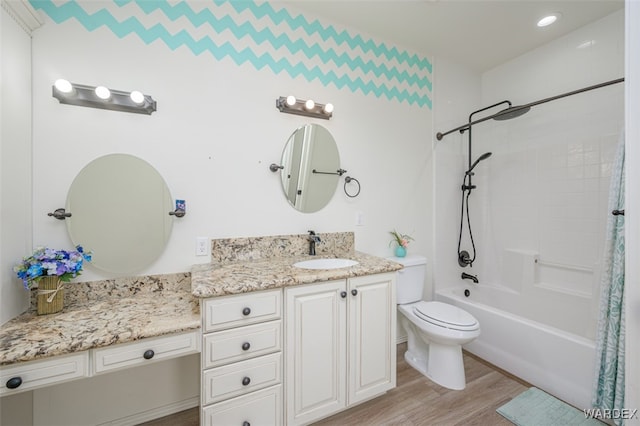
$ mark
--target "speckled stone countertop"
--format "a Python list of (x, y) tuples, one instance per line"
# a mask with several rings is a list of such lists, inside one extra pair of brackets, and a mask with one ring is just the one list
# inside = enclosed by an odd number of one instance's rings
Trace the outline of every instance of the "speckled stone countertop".
[(128, 278), (91, 282), (65, 284), (65, 308), (59, 313), (38, 316), (33, 308), (27, 312), (0, 326), (0, 366), (72, 353), (115, 344), (135, 341), (140, 339), (199, 329), (201, 324), (198, 300), (190, 294), (190, 273)]
[[(59, 313), (39, 316), (35, 314), (35, 305), (26, 313), (0, 326), (0, 366), (57, 356), (146, 338), (199, 329), (201, 324), (198, 298), (221, 296), (395, 271), (401, 269), (402, 265), (382, 258), (354, 251), (354, 234), (348, 233), (320, 233), (315, 256), (304, 255), (309, 249), (309, 238), (308, 234), (261, 237), (217, 239), (212, 241), (212, 255), (210, 264), (194, 265), (191, 274), (187, 273), (112, 279), (101, 281), (65, 284), (64, 309)], [(347, 258), (357, 261), (357, 266), (326, 270), (313, 270), (294, 267), (293, 263), (314, 258)]]
[[(194, 296), (202, 298), (212, 297), (306, 284), (395, 271), (402, 269), (402, 265), (392, 261), (353, 250), (353, 233), (333, 233), (331, 234), (320, 234), (321, 240), (316, 247), (316, 256), (302, 255), (309, 247), (308, 235), (302, 235), (216, 240), (212, 241), (212, 263), (196, 265), (192, 268), (192, 292)], [(314, 270), (298, 268), (293, 266), (295, 262), (320, 258), (346, 258), (358, 261), (357, 265), (343, 268)]]

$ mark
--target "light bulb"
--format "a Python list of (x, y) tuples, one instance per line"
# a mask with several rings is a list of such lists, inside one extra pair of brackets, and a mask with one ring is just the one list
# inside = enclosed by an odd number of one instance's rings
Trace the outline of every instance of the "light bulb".
[(552, 14), (544, 17), (537, 22), (537, 26), (540, 27), (545, 27), (550, 25), (554, 23), (560, 17), (560, 13), (555, 13), (557, 14)]
[(295, 96), (291, 95), (288, 95), (286, 99), (286, 103), (288, 106), (292, 106), (296, 104), (296, 100)]
[(99, 86), (95, 88), (95, 93), (99, 98), (103, 100), (107, 100), (111, 97), (111, 93), (109, 89), (104, 86)]
[(59, 79), (54, 82), (55, 89), (64, 94), (71, 94), (74, 90), (72, 84), (67, 80), (63, 79)]
[(130, 94), (130, 99), (137, 105), (141, 105), (144, 103), (145, 99), (144, 95), (139, 91), (132, 91)]
[(311, 110), (315, 107), (315, 103), (314, 101), (310, 99), (305, 102), (305, 107), (307, 110)]
[(326, 103), (323, 109), (326, 114), (331, 114), (333, 112), (334, 108), (333, 104), (329, 103)]

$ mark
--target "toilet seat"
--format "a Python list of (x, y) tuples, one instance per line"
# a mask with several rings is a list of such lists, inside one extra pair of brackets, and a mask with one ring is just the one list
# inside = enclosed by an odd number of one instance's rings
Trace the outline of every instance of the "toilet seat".
[(430, 302), (420, 301), (414, 305), (412, 310), (416, 317), (421, 320), (427, 322), (436, 326), (459, 331), (474, 331), (479, 329), (479, 323), (474, 317), (467, 312), (455, 306), (436, 301)]

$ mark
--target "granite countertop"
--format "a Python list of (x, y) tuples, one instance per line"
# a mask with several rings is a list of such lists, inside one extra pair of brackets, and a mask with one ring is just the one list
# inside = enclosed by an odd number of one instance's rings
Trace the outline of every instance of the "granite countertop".
[[(213, 240), (212, 263), (195, 265), (190, 273), (125, 278), (65, 285), (64, 308), (60, 313), (37, 316), (34, 306), (27, 312), (0, 326), (0, 366), (63, 355), (141, 339), (200, 329), (201, 325), (199, 299), (322, 282), (395, 271), (402, 269), (402, 264), (353, 250), (353, 233), (324, 234), (317, 256), (291, 254), (303, 252), (308, 245), (308, 236), (303, 235)], [(294, 267), (295, 262), (322, 258), (346, 258), (358, 261), (357, 265), (343, 268), (314, 270)]]
[[(347, 254), (337, 255), (297, 256), (243, 261), (219, 264), (215, 263), (196, 265), (192, 268), (191, 275), (193, 296), (202, 298), (213, 297), (306, 284), (395, 271), (402, 269), (402, 265), (386, 259), (355, 251)], [(318, 270), (304, 269), (292, 266), (296, 262), (306, 260), (337, 257), (357, 260), (358, 264), (350, 267)]]
[[(67, 285), (65, 291), (65, 307), (61, 312), (47, 315), (37, 315), (33, 309), (0, 326), (0, 366), (78, 352), (110, 345), (135, 341), (140, 339), (199, 329), (201, 324), (198, 299), (194, 298), (189, 291), (189, 273), (184, 276), (176, 286), (157, 280), (147, 283), (129, 283), (125, 286), (103, 285), (88, 291), (83, 292), (73, 284)], [(73, 300), (67, 300), (68, 293), (79, 293)]]

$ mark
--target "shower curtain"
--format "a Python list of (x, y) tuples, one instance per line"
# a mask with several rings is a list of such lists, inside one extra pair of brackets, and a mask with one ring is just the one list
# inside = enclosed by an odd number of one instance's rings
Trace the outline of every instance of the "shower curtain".
[[(592, 404), (594, 408), (607, 409), (624, 409), (625, 371), (625, 309), (624, 296), (625, 264), (624, 215), (611, 215), (608, 220), (607, 227), (607, 238), (604, 256), (604, 267), (601, 282), (601, 293), (599, 319), (596, 340), (596, 372), (594, 384)], [(624, 133), (622, 133), (618, 146), (616, 158), (612, 172), (609, 196), (609, 211), (624, 209)], [(623, 419), (615, 419), (615, 425), (623, 424)]]

